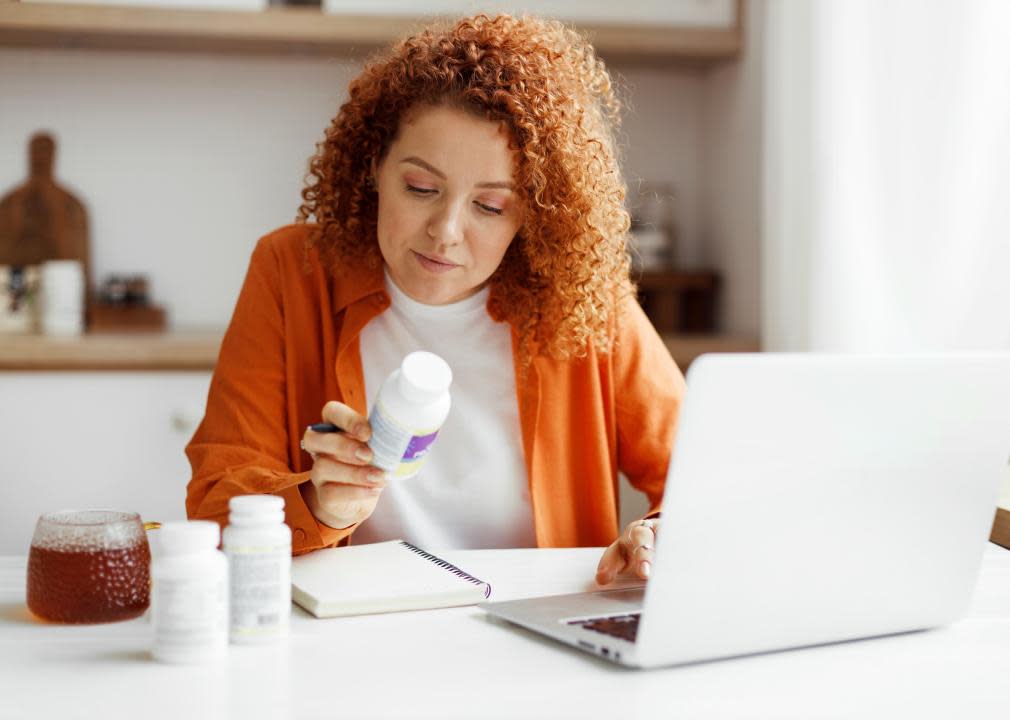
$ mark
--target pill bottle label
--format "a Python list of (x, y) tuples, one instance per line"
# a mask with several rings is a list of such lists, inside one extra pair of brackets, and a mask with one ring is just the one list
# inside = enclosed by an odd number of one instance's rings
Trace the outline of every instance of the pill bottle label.
[(372, 436), (368, 444), (373, 452), (373, 465), (387, 472), (392, 472), (396, 478), (406, 478), (415, 475), (420, 469), (428, 451), (439, 432), (415, 431), (404, 427), (391, 418), (379, 403), (374, 409), (369, 419), (372, 429)]
[(415, 475), (419, 470), (430, 447), (438, 435), (438, 430), (426, 435), (416, 436), (412, 436), (404, 453), (401, 461), (396, 471), (396, 477), (409, 477)]
[(242, 548), (227, 547), (230, 571), (231, 613), (231, 637), (259, 637), (282, 634), (286, 631), (290, 612), (290, 548), (284, 544), (274, 546)]
[(160, 579), (156, 582), (152, 605), (152, 615), (156, 645), (206, 646), (215, 644), (227, 637), (227, 606), (226, 583), (222, 581)]

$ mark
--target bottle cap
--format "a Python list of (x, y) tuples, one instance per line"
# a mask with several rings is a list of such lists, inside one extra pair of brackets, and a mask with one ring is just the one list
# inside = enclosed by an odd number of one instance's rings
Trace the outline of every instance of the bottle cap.
[(401, 388), (404, 394), (408, 399), (418, 402), (428, 402), (437, 398), (448, 389), (452, 381), (452, 372), (448, 364), (439, 356), (429, 352), (417, 351), (407, 355), (401, 363)]
[(220, 541), (220, 528), (216, 522), (201, 520), (184, 522), (165, 522), (157, 532), (158, 546), (163, 554), (186, 554), (216, 549)]
[(274, 512), (283, 510), (285, 503), (284, 498), (280, 496), (268, 494), (252, 494), (250, 495), (241, 495), (232, 497), (229, 502), (229, 508), (231, 512), (248, 513)]
[(259, 494), (257, 495), (242, 495), (233, 497), (229, 500), (230, 522), (240, 524), (270, 522), (283, 522), (284, 518), (283, 509), (285, 504), (283, 497), (267, 494)]

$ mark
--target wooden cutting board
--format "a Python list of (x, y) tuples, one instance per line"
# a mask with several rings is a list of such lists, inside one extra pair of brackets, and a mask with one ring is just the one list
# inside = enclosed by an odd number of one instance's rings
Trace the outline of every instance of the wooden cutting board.
[(56, 183), (53, 172), (56, 147), (54, 139), (49, 134), (37, 133), (30, 139), (28, 151), (29, 176), (25, 183), (15, 188), (0, 198), (0, 265), (29, 266), (55, 259), (72, 259), (81, 261), (84, 268), (87, 292), (86, 297), (89, 304), (92, 290), (87, 214), (84, 205), (70, 193)]

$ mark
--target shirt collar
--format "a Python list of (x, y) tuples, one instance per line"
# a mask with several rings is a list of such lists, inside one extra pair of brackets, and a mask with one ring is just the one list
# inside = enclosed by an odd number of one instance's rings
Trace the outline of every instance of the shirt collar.
[(333, 283), (332, 298), (332, 306), (335, 314), (342, 312), (351, 305), (372, 296), (384, 307), (388, 307), (389, 299), (385, 289), (383, 268), (381, 264), (377, 267), (373, 268), (362, 265), (357, 267), (341, 263), (332, 272)]

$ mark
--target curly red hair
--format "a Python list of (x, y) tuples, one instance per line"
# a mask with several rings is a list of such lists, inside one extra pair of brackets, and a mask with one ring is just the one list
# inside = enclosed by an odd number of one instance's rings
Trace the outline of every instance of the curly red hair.
[(585, 39), (560, 23), (536, 18), (480, 15), (445, 26), (433, 26), (404, 40), (370, 61), (349, 87), (349, 97), (331, 123), (312, 158), (298, 216), (300, 221), (316, 220), (317, 230), (310, 240), (327, 263), (364, 262), (374, 267), (381, 263), (376, 233), (378, 199), (371, 181), (372, 169), (395, 139), (402, 119), (414, 107), (449, 103), (505, 125), (516, 153), (516, 184), (526, 219), (490, 281), (489, 313), (496, 319), (508, 321), (518, 332), (524, 352), (562, 358), (583, 356), (590, 345), (609, 352), (615, 338), (618, 303), (632, 291), (626, 242), (630, 219), (624, 205), (625, 187), (619, 167), (614, 137), (620, 107), (605, 66)]

